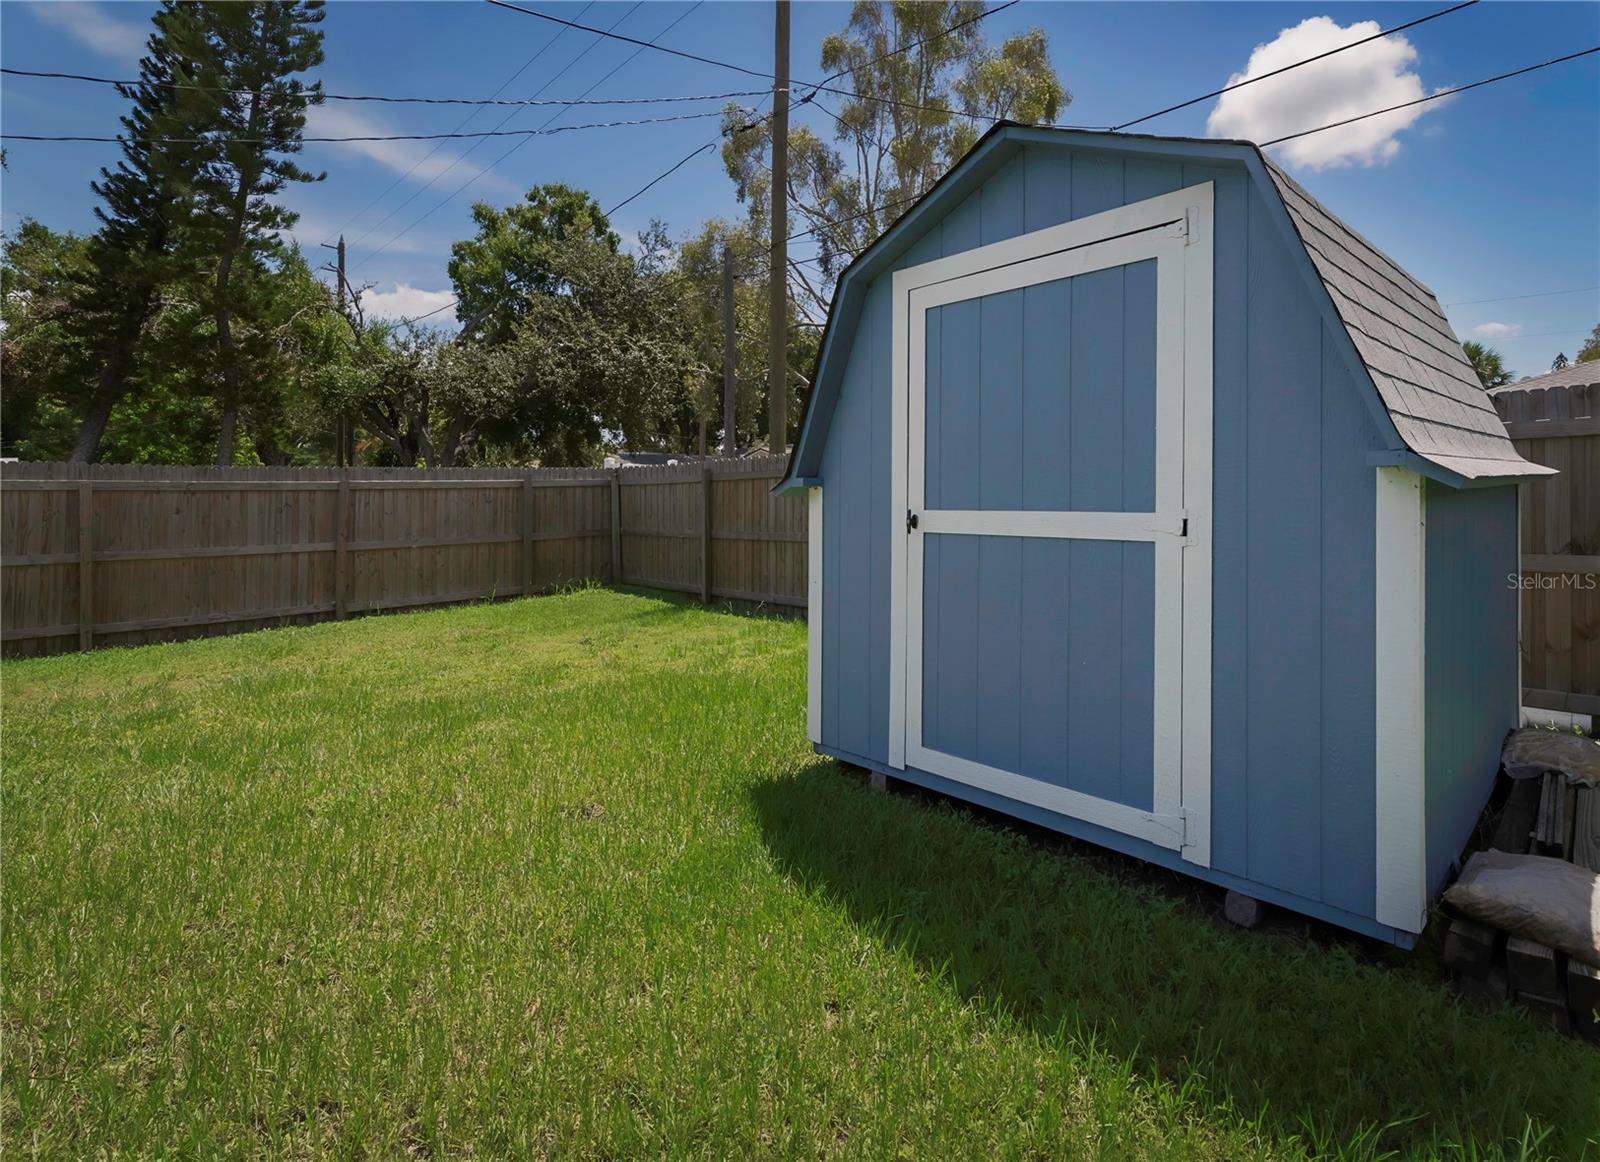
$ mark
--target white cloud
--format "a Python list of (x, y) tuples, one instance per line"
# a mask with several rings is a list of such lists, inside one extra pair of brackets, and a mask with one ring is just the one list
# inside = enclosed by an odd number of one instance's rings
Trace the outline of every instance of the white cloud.
[[(423, 290), (402, 282), (396, 282), (393, 291), (383, 292), (372, 290), (362, 296), (362, 306), (368, 318), (388, 320), (413, 319), (454, 303), (454, 295), (448, 290), (433, 291)], [(441, 311), (429, 321), (444, 325), (452, 324), (455, 318), (446, 311)]]
[(1516, 338), (1522, 334), (1523, 328), (1522, 324), (1511, 324), (1495, 321), (1490, 321), (1473, 327), (1472, 332), (1478, 338), (1502, 340)]
[[(434, 187), (446, 194), (468, 178), (477, 178), (479, 186), (504, 192), (517, 190), (515, 186), (470, 161), (459, 160), (461, 155), (447, 147), (433, 151), (437, 141), (367, 141), (341, 144), (333, 147), (354, 154), (360, 154), (420, 186), (449, 172), (448, 178)], [(397, 133), (393, 127), (337, 102), (313, 107), (307, 111), (306, 136), (382, 136)]]
[(150, 30), (148, 23), (128, 22), (113, 17), (99, 4), (84, 2), (76, 3), (44, 2), (30, 4), (29, 8), (36, 20), (71, 37), (87, 48), (106, 57), (130, 63), (135, 62), (142, 56), (146, 38)]
[[(1417, 60), (1417, 51), (1404, 36), (1383, 38), (1221, 96), (1206, 123), (1210, 135), (1262, 142), (1426, 96), (1419, 74), (1410, 70)], [(1317, 169), (1357, 164), (1369, 166), (1389, 161), (1400, 149), (1398, 135), (1434, 106), (1415, 106), (1289, 141), (1279, 148), (1285, 162)], [(1316, 16), (1281, 31), (1273, 41), (1255, 47), (1243, 72), (1230, 76), (1229, 85), (1261, 75), (1380, 32), (1377, 21), (1359, 22), (1344, 28), (1327, 16)]]

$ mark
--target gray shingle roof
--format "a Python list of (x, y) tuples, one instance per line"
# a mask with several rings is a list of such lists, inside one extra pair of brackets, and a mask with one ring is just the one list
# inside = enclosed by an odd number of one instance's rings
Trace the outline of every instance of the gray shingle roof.
[(1508, 392), (1563, 387), (1585, 386), (1600, 383), (1600, 360), (1591, 360), (1587, 362), (1570, 364), (1561, 370), (1523, 379), (1491, 390), (1491, 396)]
[(1482, 388), (1434, 294), (1320, 204), (1280, 168), (1268, 160), (1267, 169), (1324, 284), (1399, 433), (1413, 453), (1464, 478), (1541, 475), (1552, 471), (1523, 459), (1511, 443), (1487, 393)]

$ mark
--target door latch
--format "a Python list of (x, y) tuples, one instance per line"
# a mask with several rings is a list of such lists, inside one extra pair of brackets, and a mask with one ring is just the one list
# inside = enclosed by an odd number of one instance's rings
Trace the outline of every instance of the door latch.
[(913, 511), (908, 508), (906, 516), (906, 526), (907, 534), (918, 527), (918, 515)]

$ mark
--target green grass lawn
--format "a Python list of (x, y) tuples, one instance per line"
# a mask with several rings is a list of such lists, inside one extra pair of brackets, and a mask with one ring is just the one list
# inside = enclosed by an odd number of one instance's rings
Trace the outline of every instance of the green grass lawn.
[(3, 1131), (6, 1158), (183, 1155), (495, 1157), (1237, 1157), (1499, 1155), (1600, 1158), (1600, 1054), (1513, 1010), (1478, 1011), (1453, 999), (1424, 957), (1220, 926), (1210, 897), (1165, 889), (1124, 862), (1005, 830), (952, 806), (869, 791), (861, 779), (811, 755), (804, 735), (804, 625), (716, 613), (652, 596), (590, 590), (553, 597), (4, 665), (3, 884)]

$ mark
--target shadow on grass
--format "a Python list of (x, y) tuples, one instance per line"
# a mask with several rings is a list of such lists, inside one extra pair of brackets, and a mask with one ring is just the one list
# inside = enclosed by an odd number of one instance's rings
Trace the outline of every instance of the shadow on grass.
[(1229, 930), (1185, 897), (1140, 878), (1137, 861), (1088, 854), (1076, 845), (1032, 841), (1018, 830), (984, 825), (981, 816), (934, 797), (874, 794), (832, 762), (820, 761), (756, 785), (751, 792), (765, 844), (786, 876), (836, 903), (887, 946), (909, 954), (981, 1009), (1010, 1015), (1070, 1051), (1103, 1053), (1191, 1094), (1203, 1110), (1225, 1109), (1236, 1123), (1253, 1123), (1280, 1142), (1293, 1135), (1312, 1153), (1393, 1149), (1439, 1153), (1520, 1152), (1546, 1133), (1533, 1154), (1600, 1157), (1600, 1052), (1546, 1029), (1514, 1009), (1471, 1009), (1441, 985), (1408, 972), (1400, 953), (1388, 964), (1371, 964), (1371, 947)]

